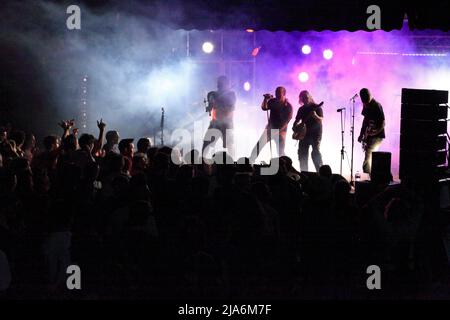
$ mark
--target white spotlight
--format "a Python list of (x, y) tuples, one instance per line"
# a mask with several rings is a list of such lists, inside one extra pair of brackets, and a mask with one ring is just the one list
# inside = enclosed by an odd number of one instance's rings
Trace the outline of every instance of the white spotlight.
[(206, 53), (208, 54), (212, 53), (214, 49), (214, 45), (210, 42), (204, 42), (202, 46), (202, 50)]
[(309, 74), (306, 72), (300, 72), (298, 76), (299, 81), (305, 83), (303, 82), (307, 82), (309, 79)]
[(302, 53), (306, 55), (311, 53), (311, 47), (308, 45), (303, 45), (301, 51), (302, 49)]
[(330, 60), (333, 56), (333, 51), (329, 49), (327, 49), (323, 51), (323, 57), (328, 60)]

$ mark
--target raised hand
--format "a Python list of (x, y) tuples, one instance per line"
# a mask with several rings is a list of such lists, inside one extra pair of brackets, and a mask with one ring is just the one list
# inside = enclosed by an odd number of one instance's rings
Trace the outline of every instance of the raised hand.
[(107, 126), (106, 125), (102, 120), (101, 118), (99, 122), (97, 119), (97, 125), (100, 130), (105, 130), (103, 129)]
[(62, 120), (62, 121), (57, 124), (64, 130), (67, 130), (67, 121)]
[(72, 128), (75, 123), (74, 119), (70, 120), (62, 120), (59, 124), (60, 127), (65, 130), (70, 130), (68, 129)]

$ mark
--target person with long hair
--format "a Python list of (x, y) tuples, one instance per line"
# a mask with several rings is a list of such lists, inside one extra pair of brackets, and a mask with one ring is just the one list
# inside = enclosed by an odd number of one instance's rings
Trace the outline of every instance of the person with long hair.
[(312, 147), (311, 157), (317, 172), (322, 165), (322, 156), (320, 150), (320, 145), (322, 137), (322, 130), (323, 110), (321, 106), (323, 104), (316, 104), (311, 94), (308, 91), (304, 90), (299, 93), (299, 103), (301, 106), (298, 110), (293, 127), (294, 132), (297, 125), (303, 123), (306, 127), (306, 134), (304, 138), (299, 141), (298, 153), (301, 171), (308, 171), (308, 160), (309, 148)]

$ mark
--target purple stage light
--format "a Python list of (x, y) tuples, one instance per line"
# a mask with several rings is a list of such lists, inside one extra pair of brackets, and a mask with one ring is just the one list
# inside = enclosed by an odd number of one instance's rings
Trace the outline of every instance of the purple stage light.
[(246, 91), (250, 91), (251, 87), (251, 85), (248, 81), (244, 83), (243, 86), (244, 90)]
[(327, 49), (323, 51), (323, 56), (326, 60), (330, 60), (333, 56), (333, 51), (329, 49)]
[(301, 51), (302, 49), (302, 53), (306, 55), (311, 53), (311, 47), (308, 45), (303, 45)]

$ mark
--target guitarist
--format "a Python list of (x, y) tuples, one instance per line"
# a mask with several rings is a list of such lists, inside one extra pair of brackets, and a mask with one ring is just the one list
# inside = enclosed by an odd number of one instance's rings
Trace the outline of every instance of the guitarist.
[(303, 123), (306, 128), (306, 134), (304, 138), (299, 141), (298, 153), (301, 171), (308, 171), (308, 161), (309, 147), (312, 146), (312, 151), (311, 156), (317, 173), (322, 165), (322, 156), (320, 150), (320, 145), (322, 137), (322, 130), (323, 110), (321, 106), (323, 104), (316, 104), (312, 96), (308, 91), (305, 90), (300, 92), (299, 97), (299, 104), (302, 105), (298, 110), (293, 127), (293, 131), (295, 132), (299, 124)]
[(365, 158), (363, 164), (363, 172), (370, 174), (371, 172), (372, 156), (372, 152), (377, 151), (382, 141), (385, 137), (385, 116), (381, 104), (374, 99), (367, 88), (360, 89), (360, 98), (363, 105), (362, 114), (364, 118), (359, 137), (357, 141), (364, 144)]
[[(233, 157), (233, 134), (229, 135), (227, 140), (226, 131), (233, 129), (233, 117), (236, 101), (236, 93), (230, 89), (230, 84), (228, 78), (224, 76), (219, 76), (217, 83), (218, 91), (212, 91), (208, 93), (208, 106), (205, 110), (211, 114), (210, 124), (207, 132), (212, 129), (216, 129), (221, 132), (222, 136), (223, 147), (227, 148), (227, 152)], [(205, 149), (217, 141), (208, 141), (204, 138), (202, 150), (202, 156), (204, 153)]]
[[(270, 109), (270, 116), (268, 119), (268, 123), (265, 129), (257, 143), (253, 149), (250, 158), (251, 164), (255, 161), (265, 144), (273, 139), (277, 147), (279, 157), (284, 156), (285, 142), (288, 124), (292, 118), (293, 108), (286, 97), (286, 89), (280, 86), (276, 88), (275, 94), (275, 98), (270, 94), (265, 94), (264, 99), (261, 105), (261, 110), (268, 112)], [(276, 134), (274, 131), (274, 136), (272, 136), (272, 129), (278, 130)]]

